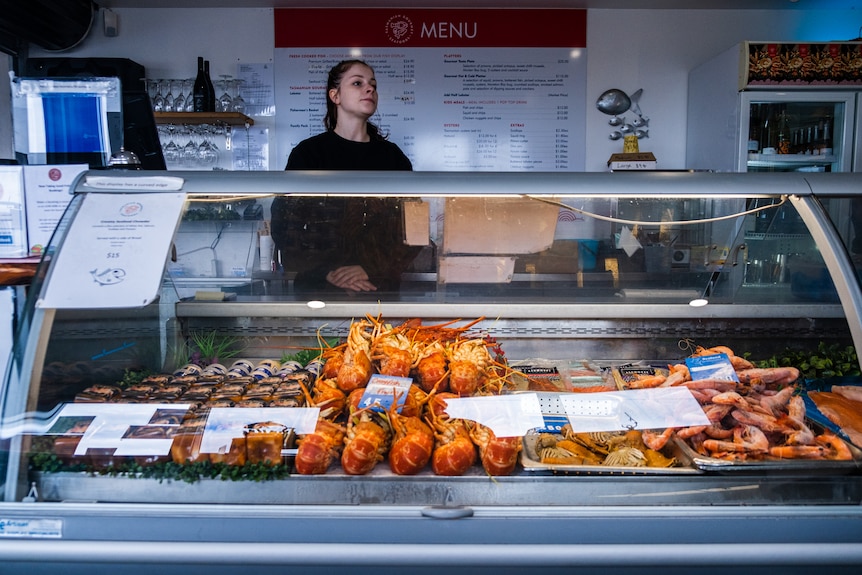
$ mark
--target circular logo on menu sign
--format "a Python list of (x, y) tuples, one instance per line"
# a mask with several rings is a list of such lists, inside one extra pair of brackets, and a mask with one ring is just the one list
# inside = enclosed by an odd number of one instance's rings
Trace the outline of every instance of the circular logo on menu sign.
[(394, 44), (403, 44), (409, 41), (412, 36), (414, 29), (413, 23), (407, 16), (401, 15), (396, 15), (389, 18), (386, 23), (385, 32), (387, 38)]
[(127, 217), (134, 216), (141, 212), (143, 207), (140, 203), (136, 202), (130, 202), (120, 207), (120, 214)]
[(53, 181), (57, 181), (61, 179), (62, 177), (62, 173), (60, 169), (56, 168), (53, 168), (49, 170), (48, 175), (49, 179)]

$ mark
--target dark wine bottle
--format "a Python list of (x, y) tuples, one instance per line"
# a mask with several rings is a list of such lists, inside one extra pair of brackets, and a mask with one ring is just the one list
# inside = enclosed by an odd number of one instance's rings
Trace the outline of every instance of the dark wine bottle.
[(207, 111), (212, 112), (216, 111), (216, 98), (214, 86), (210, 74), (210, 64), (208, 60), (204, 60), (204, 73), (207, 90), (209, 106)]
[(206, 79), (206, 75), (203, 57), (197, 57), (198, 68), (197, 73), (193, 87), (193, 92), (194, 112), (209, 112), (212, 105), (212, 99), (210, 98)]

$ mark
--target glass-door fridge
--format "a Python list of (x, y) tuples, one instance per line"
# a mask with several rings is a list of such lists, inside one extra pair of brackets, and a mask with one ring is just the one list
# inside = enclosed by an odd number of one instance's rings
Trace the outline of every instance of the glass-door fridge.
[(857, 94), (850, 92), (774, 92), (770, 90), (741, 92), (740, 136), (738, 140), (737, 172), (772, 171), (831, 172), (853, 171), (859, 167), (853, 160), (853, 142), (855, 119), (857, 112)]
[(859, 42), (782, 44), (746, 42), (736, 46), (690, 71), (687, 137), (687, 169), (744, 172), (782, 171), (813, 172), (842, 172), (862, 170), (862, 149), (857, 128), (862, 90), (862, 75), (851, 63), (858, 59), (862, 46)]

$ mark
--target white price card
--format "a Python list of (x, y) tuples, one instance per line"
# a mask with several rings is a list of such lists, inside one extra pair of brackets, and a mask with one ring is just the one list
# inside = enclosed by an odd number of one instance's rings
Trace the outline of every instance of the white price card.
[[(171, 445), (170, 432), (178, 427), (178, 423), (170, 424), (160, 423), (160, 416), (171, 414), (180, 419), (187, 411), (190, 404), (163, 404), (87, 403), (67, 403), (49, 419), (25, 421), (18, 431), (40, 434), (82, 435), (75, 451), (76, 456), (86, 455), (89, 449), (113, 449), (116, 456), (140, 456), (169, 454)], [(139, 434), (140, 428), (158, 429), (166, 432), (162, 434)]]
[(702, 408), (688, 389), (684, 387), (669, 387), (612, 392), (561, 394), (560, 399), (573, 431), (582, 432), (617, 431), (635, 429), (656, 429), (708, 425), (709, 421)]
[(185, 199), (185, 193), (91, 193), (86, 196), (55, 259), (45, 294), (36, 304), (43, 308), (75, 308), (80, 309), (134, 307), (145, 306), (155, 299), (162, 280), (164, 266)]
[(297, 434), (304, 435), (315, 431), (319, 413), (319, 408), (212, 408), (208, 416), (200, 449), (200, 453), (219, 453), (229, 450), (233, 438), (243, 438), (246, 426), (256, 423), (265, 422), (273, 422), (293, 429)]
[(454, 398), (446, 400), (446, 412), (449, 417), (474, 421), (491, 429), (497, 437), (515, 437), (525, 435), (529, 430), (544, 427), (544, 421), (539, 400), (535, 393), (525, 393), (509, 395)]

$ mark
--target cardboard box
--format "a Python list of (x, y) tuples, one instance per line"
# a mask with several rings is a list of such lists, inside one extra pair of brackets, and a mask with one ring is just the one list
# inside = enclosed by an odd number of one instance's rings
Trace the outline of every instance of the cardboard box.
[(464, 283), (510, 283), (513, 277), (515, 258), (507, 256), (453, 256), (449, 257), (441, 257), (439, 261), (439, 280), (441, 284)]
[(59, 221), (72, 198), (71, 185), (80, 174), (88, 169), (88, 164), (73, 164), (69, 165), (29, 165), (23, 167), (26, 208), (26, 233), (29, 256), (40, 256), (47, 245)]
[(454, 197), (446, 199), (444, 214), (443, 254), (482, 254), (489, 255), (538, 253), (549, 248), (553, 243), (559, 209), (558, 205), (523, 197), (480, 198), (472, 197)]
[(9, 258), (15, 258), (28, 257), (27, 247), (25, 208), (23, 171), (21, 166), (0, 166), (0, 257)]
[(404, 201), (403, 208), (405, 236), (404, 240), (406, 245), (417, 246), (427, 246), (430, 242), (430, 206), (427, 202), (421, 201)]

